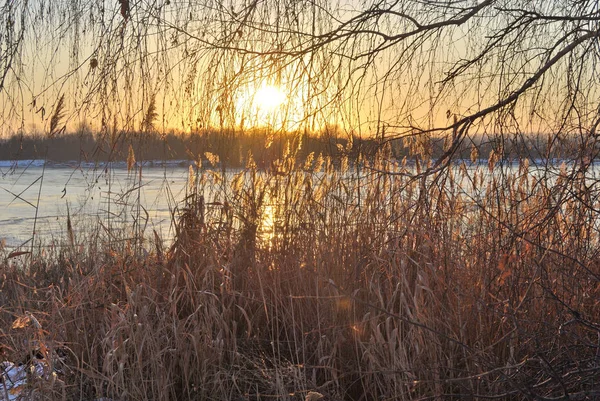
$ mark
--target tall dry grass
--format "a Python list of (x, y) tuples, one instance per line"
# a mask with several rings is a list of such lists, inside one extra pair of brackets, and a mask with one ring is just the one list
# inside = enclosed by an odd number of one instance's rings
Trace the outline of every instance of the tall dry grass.
[[(123, 400), (300, 400), (313, 390), (329, 400), (504, 399), (592, 399), (600, 396), (600, 276), (597, 192), (585, 177), (589, 170), (564, 167), (537, 172), (523, 160), (519, 167), (503, 168), (492, 155), (489, 165), (455, 167), (414, 180), (402, 173), (424, 170), (427, 161), (411, 165), (390, 162), (386, 148), (374, 160), (334, 161), (317, 155), (299, 161), (290, 149), (269, 171), (258, 171), (251, 158), (246, 168), (234, 174), (201, 169), (192, 174), (185, 205), (174, 213), (176, 239), (166, 248), (155, 232), (153, 241), (114, 241), (106, 242), (96, 235), (76, 246), (49, 248), (28, 264), (5, 258), (0, 287), (0, 342), (4, 359), (21, 360), (33, 349), (42, 347), (49, 357), (59, 349), (68, 356), (56, 381), (37, 383), (44, 398), (87, 400), (102, 397)], [(11, 328), (12, 321), (29, 312), (41, 326)]]

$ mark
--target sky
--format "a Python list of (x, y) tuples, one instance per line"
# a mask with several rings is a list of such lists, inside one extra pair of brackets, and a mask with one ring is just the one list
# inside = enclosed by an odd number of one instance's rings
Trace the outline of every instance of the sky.
[[(417, 24), (438, 23), (442, 14), (432, 3), (396, 2), (391, 14), (376, 9), (366, 18), (353, 20), (368, 2), (231, 1), (227, 2), (160, 0), (129, 4), (125, 1), (95, 1), (53, 2), (37, 0), (29, 2), (25, 13), (12, 10), (15, 16), (25, 15), (26, 33), (0, 93), (0, 135), (23, 131), (46, 132), (58, 100), (64, 93), (66, 106), (63, 124), (71, 131), (84, 123), (96, 130), (107, 129), (139, 130), (151, 107), (156, 108), (155, 129), (187, 131), (224, 127), (243, 130), (259, 126), (277, 130), (307, 129), (317, 131), (331, 125), (365, 136), (381, 133), (384, 128), (388, 134), (410, 134), (411, 129), (445, 127), (496, 102), (518, 88), (554, 50), (549, 47), (568, 27), (546, 23), (505, 31), (519, 17), (492, 7), (484, 9), (482, 16), (451, 27), (397, 41), (381, 38), (413, 30)], [(573, 88), (572, 69), (565, 62), (545, 74), (546, 79), (522, 97), (522, 101), (498, 119), (482, 119), (476, 130), (490, 131), (508, 129), (536, 132), (552, 129), (566, 106), (563, 100)], [(585, 102), (598, 94), (592, 64), (574, 62), (573, 66), (583, 65), (584, 86), (575, 89), (583, 94), (577, 106), (579, 115), (593, 115), (595, 106)], [(548, 3), (527, 3), (535, 12), (564, 12)], [(493, 51), (478, 59), (478, 54), (500, 33), (505, 33)], [(449, 73), (471, 58), (456, 78), (444, 82)], [(487, 2), (464, 1), (452, 3), (466, 8)], [(2, 18), (18, 32), (18, 17), (12, 23), (5, 12)], [(10, 35), (4, 35), (3, 51), (9, 51)], [(331, 32), (338, 36), (329, 42)]]

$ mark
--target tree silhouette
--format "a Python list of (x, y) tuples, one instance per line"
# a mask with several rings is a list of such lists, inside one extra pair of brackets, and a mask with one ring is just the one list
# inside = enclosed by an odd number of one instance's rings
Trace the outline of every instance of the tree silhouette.
[[(393, 1), (375, 1), (338, 3), (326, 1), (163, 1), (143, 2), (108, 2), (85, 1), (56, 4), (6, 2), (2, 7), (2, 56), (0, 89), (18, 107), (41, 107), (44, 95), (68, 85), (73, 91), (69, 99), (98, 116), (107, 128), (117, 119), (124, 128), (141, 121), (152, 99), (159, 95), (156, 106), (170, 123), (189, 129), (208, 125), (252, 126), (252, 116), (240, 109), (240, 99), (264, 81), (282, 86), (294, 101), (282, 117), (294, 122), (288, 127), (312, 129), (335, 123), (357, 133), (393, 138), (428, 135), (435, 140), (445, 139), (448, 156), (473, 132), (513, 136), (547, 131), (559, 135), (580, 134), (594, 138), (598, 123), (597, 74), (599, 23), (598, 5), (591, 1)], [(50, 68), (55, 61), (51, 56), (70, 58), (68, 67), (56, 68), (56, 79), (33, 86), (29, 81), (43, 68)], [(47, 62), (24, 62), (23, 54), (45, 41), (49, 44)], [(49, 30), (50, 38), (41, 38)]]
[[(504, 394), (483, 394), (485, 398), (584, 399), (598, 395), (597, 309), (599, 237), (600, 184), (593, 166), (599, 152), (600, 96), (600, 2), (589, 0), (247, 0), (129, 0), (5, 1), (0, 4), (0, 134), (29, 130), (29, 124), (42, 124), (48, 138), (56, 141), (64, 129), (85, 117), (99, 142), (106, 141), (111, 149), (129, 133), (136, 133), (137, 145), (162, 136), (172, 128), (196, 134), (207, 128), (220, 134), (219, 150), (232, 146), (231, 137), (260, 128), (272, 134), (285, 131), (348, 137), (347, 145), (339, 144), (339, 153), (347, 155), (356, 136), (378, 139), (378, 158), (343, 158), (340, 175), (329, 159), (319, 158), (349, 200), (332, 195), (331, 209), (360, 214), (366, 211), (360, 179), (375, 177), (377, 200), (395, 206), (402, 204), (385, 192), (391, 187), (407, 201), (399, 213), (386, 215), (373, 208), (362, 224), (386, 228), (411, 215), (405, 231), (361, 236), (347, 248), (360, 247), (385, 269), (394, 270), (385, 281), (405, 280), (398, 271), (408, 266), (415, 271), (414, 288), (432, 295), (422, 309), (436, 305), (501, 318), (502, 331), (490, 330), (489, 342), (468, 336), (469, 327), (461, 320), (451, 327), (442, 315), (428, 331), (437, 335), (440, 366), (424, 367), (449, 376), (432, 376), (431, 386), (449, 386), (459, 399), (476, 397), (482, 375), (495, 385), (498, 380), (508, 388)], [(252, 212), (233, 258), (243, 269), (246, 258), (254, 263), (259, 212), (264, 191), (246, 207)], [(463, 294), (449, 287), (461, 281), (440, 267), (451, 259), (454, 273), (465, 275), (482, 295), (471, 305), (461, 305)], [(394, 297), (376, 310), (390, 322), (400, 323), (395, 339), (420, 326), (418, 309), (410, 319), (388, 312), (384, 306), (404, 302)], [(287, 100), (265, 115), (255, 97), (266, 87), (283, 91)], [(286, 146), (287, 161), (265, 165), (275, 179), (295, 176), (293, 152)], [(410, 398), (419, 381), (398, 371), (390, 372)], [(527, 307), (529, 303), (546, 307), (531, 324)], [(449, 252), (435, 255), (432, 238), (442, 239)], [(465, 356), (455, 365), (445, 360), (446, 349)], [(129, 169), (144, 155), (130, 146)], [(424, 271), (440, 286), (431, 291), (421, 279)], [(534, 353), (515, 360), (514, 348), (521, 345)], [(476, 255), (480, 264), (471, 269), (463, 255)], [(395, 152), (399, 146), (409, 150), (409, 157), (402, 162)], [(305, 180), (297, 194), (310, 194), (311, 180)], [(347, 190), (344, 179), (356, 180), (356, 192)], [(356, 271), (372, 263), (360, 255)], [(460, 365), (468, 359), (479, 371), (473, 372)], [(365, 291), (358, 287), (351, 299), (360, 301)], [(310, 230), (310, 222), (300, 222), (298, 233)], [(368, 286), (385, 276), (375, 270)], [(357, 364), (368, 358), (357, 346)], [(222, 204), (224, 216), (232, 213), (228, 202)], [(501, 344), (505, 359), (494, 359)], [(563, 322), (546, 322), (544, 313)], [(296, 177), (310, 170), (311, 159)], [(470, 345), (453, 339), (464, 335)], [(472, 388), (463, 388), (455, 374)], [(329, 277), (330, 289), (339, 289)], [(371, 249), (376, 240), (385, 245)], [(539, 327), (543, 334), (527, 331)], [(255, 193), (251, 183), (246, 194)]]

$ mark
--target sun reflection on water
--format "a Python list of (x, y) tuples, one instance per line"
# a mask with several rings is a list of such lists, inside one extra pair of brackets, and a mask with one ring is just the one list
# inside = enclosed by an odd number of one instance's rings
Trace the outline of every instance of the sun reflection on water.
[(265, 196), (262, 214), (258, 229), (259, 238), (263, 243), (269, 247), (273, 246), (276, 238), (276, 228), (277, 212), (276, 199), (268, 191)]

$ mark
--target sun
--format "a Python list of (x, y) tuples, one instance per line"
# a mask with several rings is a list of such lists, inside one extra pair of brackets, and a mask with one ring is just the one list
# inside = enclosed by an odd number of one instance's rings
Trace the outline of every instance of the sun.
[(301, 118), (296, 115), (290, 112), (292, 106), (296, 111), (301, 109), (296, 106), (297, 100), (296, 96), (289, 97), (284, 86), (269, 84), (265, 82), (257, 82), (244, 87), (240, 87), (237, 95), (236, 106), (236, 125), (244, 127), (268, 127), (271, 129), (290, 129), (290, 122), (295, 118)]
[(254, 97), (254, 101), (258, 109), (264, 112), (270, 112), (274, 111), (277, 107), (281, 106), (286, 100), (286, 96), (281, 89), (275, 86), (271, 85), (264, 85), (256, 91)]

